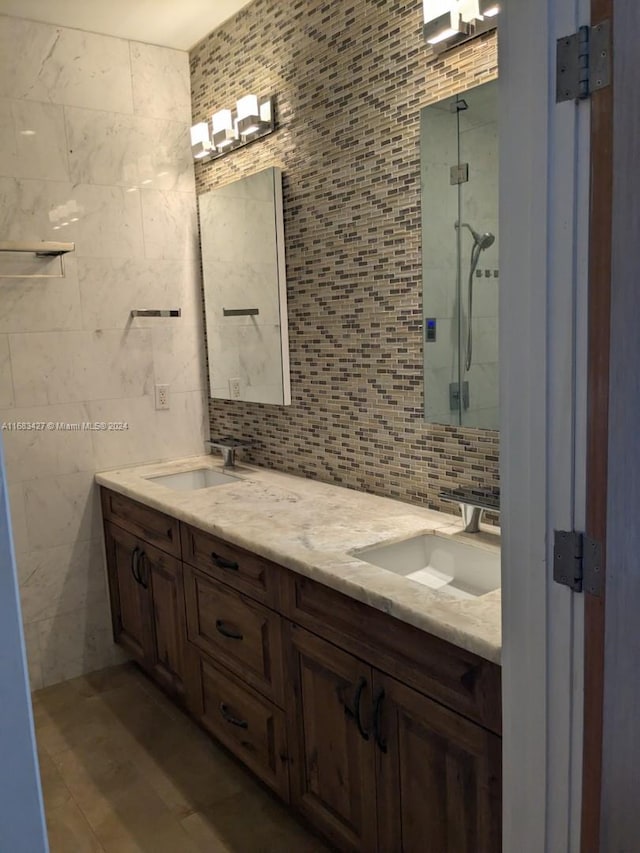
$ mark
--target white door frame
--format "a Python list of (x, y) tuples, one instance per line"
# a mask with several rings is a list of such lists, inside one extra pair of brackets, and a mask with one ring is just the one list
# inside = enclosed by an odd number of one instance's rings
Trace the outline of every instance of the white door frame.
[(555, 41), (589, 21), (589, 0), (507, 0), (501, 17), (499, 41), (500, 95), (500, 222), (501, 514), (503, 569), (503, 689), (504, 853), (575, 853), (579, 852), (582, 761), (583, 599), (552, 581), (553, 529), (584, 530), (585, 515), (589, 166), (589, 102), (555, 104)]

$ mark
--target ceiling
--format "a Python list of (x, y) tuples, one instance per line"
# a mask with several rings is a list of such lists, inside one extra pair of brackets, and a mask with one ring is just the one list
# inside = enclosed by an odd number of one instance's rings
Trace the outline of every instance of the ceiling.
[(0, 13), (93, 32), (180, 49), (188, 50), (212, 30), (231, 17), (252, 0), (0, 0)]

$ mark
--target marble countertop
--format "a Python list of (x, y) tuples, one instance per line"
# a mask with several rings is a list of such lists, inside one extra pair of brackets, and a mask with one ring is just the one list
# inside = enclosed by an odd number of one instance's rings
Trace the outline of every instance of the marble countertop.
[(399, 501), (239, 463), (233, 472), (239, 482), (200, 490), (179, 491), (145, 478), (206, 467), (221, 472), (221, 461), (209, 455), (98, 473), (95, 480), (101, 485), (229, 541), (391, 615), (491, 661), (501, 663), (501, 590), (470, 599), (455, 599), (358, 559), (352, 552), (374, 545), (398, 541), (429, 531), (494, 550), (500, 546), (495, 528), (486, 527), (478, 534), (464, 534), (459, 517), (416, 507)]

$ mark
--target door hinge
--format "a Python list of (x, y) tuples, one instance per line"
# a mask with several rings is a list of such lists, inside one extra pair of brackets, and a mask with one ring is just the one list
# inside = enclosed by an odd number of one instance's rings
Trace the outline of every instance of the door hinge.
[(594, 596), (601, 596), (603, 583), (602, 558), (602, 550), (601, 543), (582, 533), (575, 531), (556, 531), (554, 533), (554, 546), (553, 577), (556, 582), (568, 586), (575, 592), (585, 591)]
[(556, 96), (557, 103), (569, 100), (581, 100), (589, 97), (591, 93), (611, 84), (611, 28), (610, 21), (606, 20), (592, 27), (583, 26), (575, 33), (557, 40)]

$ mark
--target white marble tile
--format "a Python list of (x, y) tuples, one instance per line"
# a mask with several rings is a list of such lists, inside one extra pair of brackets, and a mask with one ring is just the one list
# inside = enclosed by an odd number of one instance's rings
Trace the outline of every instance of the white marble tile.
[(127, 425), (125, 430), (97, 431), (92, 434), (95, 470), (102, 470), (107, 468), (134, 464), (139, 460), (150, 461), (161, 458), (154, 424), (155, 416), (154, 394), (119, 400), (92, 401), (88, 404), (91, 420), (102, 422), (119, 422)]
[(111, 665), (121, 658), (113, 642), (107, 606), (93, 605), (74, 612), (60, 615), (37, 623), (41, 660), (42, 681), (45, 686)]
[[(85, 329), (102, 329), (147, 328), (192, 326), (202, 322), (202, 304), (199, 267), (196, 262), (155, 259), (102, 259), (84, 258), (78, 260), (78, 272)], [(181, 308), (182, 314), (181, 318), (130, 318), (130, 309), (147, 307), (162, 308)]]
[(196, 192), (188, 124), (179, 122), (76, 108), (65, 108), (70, 153), (69, 157), (71, 178), (74, 183), (82, 183)]
[(23, 626), (31, 691), (35, 691), (43, 687), (40, 646), (39, 637), (39, 630), (37, 624), (24, 624)]
[[(78, 205), (74, 188), (69, 183), (38, 180), (25, 180), (13, 178), (0, 177), (0, 232), (5, 240), (52, 240), (73, 241), (77, 239), (77, 223), (69, 221), (74, 217), (79, 216)], [(57, 271), (59, 265), (57, 259), (37, 261), (37, 268), (48, 274)]]
[(178, 392), (199, 390), (205, 387), (204, 345), (202, 327), (199, 325), (191, 327), (164, 326), (152, 330), (153, 348), (154, 378), (155, 384), (169, 384), (171, 394)]
[(204, 392), (199, 391), (172, 394), (170, 411), (156, 411), (153, 428), (158, 445), (158, 458), (169, 460), (181, 455), (189, 456), (201, 453), (204, 446), (205, 437), (208, 436), (208, 412)]
[(0, 96), (70, 105), (101, 108), (118, 112), (131, 113), (133, 109), (131, 71), (128, 42), (122, 39), (11, 17), (0, 16)]
[(74, 194), (81, 211), (77, 224), (77, 235), (76, 256), (81, 257), (139, 257), (144, 254), (142, 226), (140, 214), (140, 201), (138, 191), (129, 193), (124, 188), (114, 187), (94, 186), (83, 184), (74, 188)]
[(139, 115), (175, 120), (191, 123), (191, 102), (189, 60), (188, 53), (181, 51), (138, 42), (130, 42), (134, 112)]
[(17, 560), (20, 562), (21, 556), (29, 551), (29, 545), (26, 518), (26, 514), (24, 498), (24, 488), (22, 483), (18, 482), (13, 483), (9, 482), (8, 488), (13, 540)]
[(13, 102), (7, 99), (0, 98), (0, 175), (11, 177), (15, 177), (19, 174), (17, 144), (12, 107)]
[(23, 618), (26, 623), (49, 619), (84, 608), (93, 604), (99, 604), (107, 608), (107, 592), (101, 540), (97, 540), (38, 550), (26, 555), (20, 562), (20, 588)]
[(3, 100), (2, 105), (9, 105), (13, 121), (15, 145), (15, 163), (12, 171), (7, 170), (9, 165), (5, 162), (0, 165), (2, 174), (23, 178), (65, 181), (69, 179), (66, 138), (63, 107), (55, 104), (15, 100), (11, 101)]
[(93, 470), (93, 451), (90, 431), (82, 429), (82, 425), (90, 422), (89, 413), (85, 404), (66, 404), (53, 406), (0, 410), (0, 421), (21, 423), (32, 428), (5, 431), (4, 436), (7, 473), (12, 483), (76, 472)]
[(195, 193), (165, 192), (144, 189), (140, 191), (143, 218), (145, 257), (153, 258), (194, 259), (199, 251), (196, 217), (196, 208)]
[[(246, 261), (240, 256), (235, 262), (208, 259), (203, 261), (205, 304), (208, 322), (230, 326), (262, 324), (277, 324), (280, 319), (278, 276), (277, 264), (258, 264)], [(224, 317), (223, 309), (250, 308), (257, 308), (260, 315), (250, 316)]]
[(447, 368), (452, 369), (457, 360), (458, 338), (458, 325), (457, 320), (445, 319), (438, 319), (436, 327), (436, 340), (425, 344), (424, 356), (426, 369), (431, 370), (439, 368)]
[(10, 335), (10, 344), (15, 380), (15, 404), (26, 407), (78, 401), (139, 396), (150, 392), (153, 381), (153, 359), (151, 333), (146, 329), (124, 331), (60, 332)]
[[(2, 308), (0, 315), (0, 334), (7, 333), (70, 330), (80, 330), (82, 326), (82, 317), (76, 258), (71, 253), (64, 258), (65, 274), (63, 278), (39, 279), (2, 279), (0, 286), (0, 297)], [(42, 270), (42, 261), (29, 256), (19, 256), (15, 266), (15, 271), (28, 270), (29, 274)], [(14, 256), (2, 256), (3, 271), (7, 271), (7, 259)], [(52, 266), (56, 266), (60, 261), (54, 260)], [(49, 262), (45, 262), (49, 268)]]
[(78, 473), (29, 481), (24, 487), (26, 518), (29, 542), (32, 549), (50, 548), (59, 545), (68, 545), (99, 538), (101, 525), (99, 502), (91, 473)]
[(478, 317), (473, 320), (472, 326), (473, 328), (473, 362), (477, 364), (498, 363), (498, 358), (499, 337), (498, 332), (498, 321), (497, 317)]
[(12, 407), (14, 403), (13, 383), (11, 365), (9, 339), (7, 335), (0, 334), (0, 408)]

